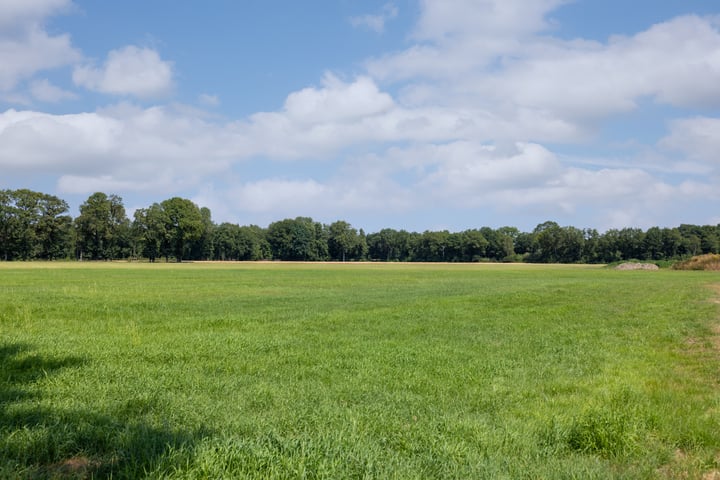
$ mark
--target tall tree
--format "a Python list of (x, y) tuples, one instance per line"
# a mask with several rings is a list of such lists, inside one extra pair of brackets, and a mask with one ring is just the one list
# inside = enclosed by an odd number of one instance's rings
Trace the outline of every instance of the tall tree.
[(71, 241), (72, 219), (67, 213), (69, 209), (68, 203), (54, 196), (43, 194), (39, 200), (39, 217), (36, 226), (36, 236), (39, 249), (38, 258), (50, 260), (66, 257), (69, 250), (68, 245)]
[(549, 263), (558, 262), (560, 257), (560, 249), (562, 229), (556, 222), (548, 221), (538, 225), (533, 232), (535, 237), (534, 250), (530, 258), (534, 261)]
[(213, 231), (213, 239), (212, 241), (214, 246), (213, 257), (216, 260), (226, 261), (229, 260), (238, 260), (242, 259), (243, 255), (240, 250), (240, 227), (235, 224), (225, 222), (217, 226)]
[(15, 241), (18, 236), (16, 232), (19, 227), (13, 192), (9, 190), (0, 190), (0, 246), (2, 249), (2, 257), (5, 261), (14, 259), (16, 252), (16, 248)]
[(347, 222), (339, 220), (331, 224), (327, 229), (328, 237), (328, 247), (330, 258), (336, 260), (345, 261), (349, 258), (357, 259), (358, 250), (360, 239), (357, 231)]
[(0, 242), (2, 250), (2, 258), (6, 260), (17, 259), (54, 259), (66, 256), (70, 240), (69, 229), (71, 222), (71, 217), (67, 215), (68, 207), (66, 202), (54, 196), (25, 189), (18, 190), (0, 190)]
[(296, 260), (315, 261), (327, 259), (327, 241), (323, 234), (322, 225), (307, 217), (298, 217), (294, 219), (286, 219), (269, 224), (267, 232), (267, 240), (272, 249), (273, 258), (284, 260)]
[(200, 240), (205, 230), (205, 224), (201, 210), (196, 204), (189, 200), (177, 197), (173, 197), (160, 203), (163, 212), (162, 217), (164, 221), (165, 241), (164, 245), (166, 255), (172, 255), (177, 262), (181, 262), (191, 250), (193, 243)]
[(167, 242), (166, 239), (167, 233), (165, 229), (166, 225), (163, 210), (159, 203), (155, 203), (148, 208), (136, 210), (134, 214), (133, 231), (133, 235), (139, 242), (142, 255), (149, 259), (150, 262), (154, 262), (164, 254), (163, 249)]
[(121, 197), (114, 195), (109, 196), (101, 192), (95, 192), (80, 207), (80, 214), (75, 221), (80, 258), (89, 258), (95, 260), (116, 258), (122, 256), (122, 250), (127, 239), (127, 232), (129, 228), (129, 222), (127, 218)]
[(420, 237), (420, 233), (414, 235), (404, 230), (397, 230), (386, 228), (374, 233), (368, 234), (366, 238), (368, 246), (368, 254), (370, 258), (385, 261), (406, 261), (414, 259), (415, 247), (412, 243), (420, 243), (415, 240)]
[(461, 260), (467, 262), (473, 262), (481, 260), (485, 256), (485, 252), (489, 242), (479, 230), (475, 229), (469, 229), (462, 232), (461, 237), (462, 241), (461, 242), (462, 253)]

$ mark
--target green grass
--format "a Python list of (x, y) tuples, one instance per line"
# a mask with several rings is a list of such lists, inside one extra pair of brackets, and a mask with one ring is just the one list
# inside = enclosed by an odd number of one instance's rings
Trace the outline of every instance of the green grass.
[(304, 264), (32, 264), (0, 264), (0, 478), (522, 478), (699, 478), (720, 468), (720, 356), (713, 328), (720, 322), (713, 284), (720, 284), (720, 274), (708, 272), (622, 272), (583, 266), (496, 265)]

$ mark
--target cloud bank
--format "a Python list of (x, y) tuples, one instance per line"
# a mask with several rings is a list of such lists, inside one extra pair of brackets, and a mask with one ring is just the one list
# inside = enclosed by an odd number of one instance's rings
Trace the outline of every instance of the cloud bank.
[[(49, 35), (42, 27), (42, 19), (72, 6), (69, 1), (49, 0), (33, 2), (9, 2), (0, 8), (0, 17), (15, 20), (0, 27), (0, 95), (21, 94), (24, 81), (29, 96), (45, 103), (76, 99), (78, 94), (58, 87), (41, 75), (48, 70), (71, 66), (74, 86), (109, 96), (107, 104), (92, 111), (61, 115), (31, 109), (0, 112), (0, 168), (21, 176), (40, 170), (56, 176), (58, 193), (88, 194), (97, 191), (178, 194), (202, 200), (226, 220), (264, 223), (297, 214), (334, 218), (373, 218), (402, 227), (401, 217), (444, 208), (453, 213), (446, 220), (457, 228), (487, 223), (519, 223), (512, 219), (567, 219), (567, 223), (603, 228), (708, 221), (716, 217), (704, 206), (718, 201), (720, 120), (706, 110), (720, 106), (720, 25), (718, 18), (689, 15), (669, 19), (630, 35), (609, 37), (605, 42), (554, 37), (551, 13), (564, 5), (565, 0), (421, 0), (419, 17), (405, 49), (365, 60), (362, 70), (351, 76), (328, 72), (316, 84), (288, 94), (281, 108), (236, 119), (219, 117), (170, 101), (176, 80), (175, 65), (152, 49), (130, 45), (111, 50), (102, 64), (87, 60), (66, 35)], [(614, 155), (565, 153), (596, 149), (605, 128), (617, 119), (649, 107), (668, 113), (662, 136)], [(380, 14), (353, 18), (352, 24), (381, 32), (399, 10), (389, 3)], [(219, 96), (198, 92), (198, 104), (212, 108), (219, 106)]]

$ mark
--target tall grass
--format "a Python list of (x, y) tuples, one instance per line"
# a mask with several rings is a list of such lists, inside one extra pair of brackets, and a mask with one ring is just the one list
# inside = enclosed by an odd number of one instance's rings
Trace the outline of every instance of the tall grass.
[(698, 478), (720, 468), (719, 356), (714, 331), (719, 312), (708, 284), (720, 283), (718, 274), (707, 272), (620, 272), (580, 266), (442, 265), (184, 264), (180, 265), (76, 264), (0, 264), (0, 478), (523, 478)]

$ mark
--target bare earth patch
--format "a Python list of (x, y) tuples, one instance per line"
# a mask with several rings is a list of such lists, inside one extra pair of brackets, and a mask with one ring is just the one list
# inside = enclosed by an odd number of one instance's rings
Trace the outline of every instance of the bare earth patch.
[(99, 467), (100, 462), (91, 460), (89, 458), (82, 456), (77, 456), (52, 465), (48, 469), (49, 478), (62, 478), (83, 479), (92, 477), (92, 472)]

